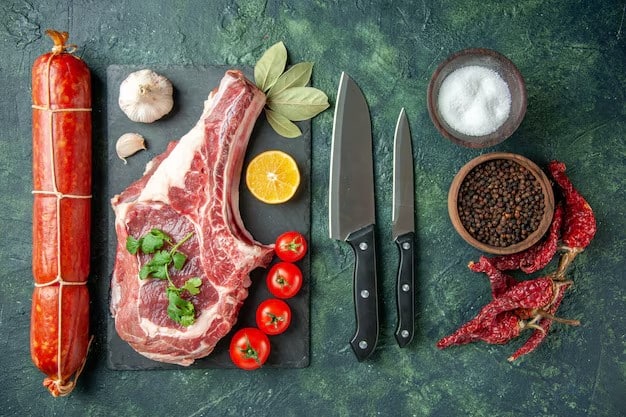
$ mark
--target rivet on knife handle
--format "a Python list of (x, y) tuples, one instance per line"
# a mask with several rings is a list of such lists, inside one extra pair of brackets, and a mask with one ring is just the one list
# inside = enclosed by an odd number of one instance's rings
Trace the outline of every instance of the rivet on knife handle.
[(350, 343), (358, 360), (362, 361), (368, 358), (374, 350), (378, 341), (379, 327), (378, 296), (376, 269), (375, 233), (374, 225), (370, 225), (350, 234), (346, 240), (351, 246), (355, 253), (354, 294), (356, 321), (356, 332)]
[(414, 293), (414, 271), (415, 241), (413, 231), (399, 236), (395, 240), (400, 252), (400, 260), (397, 279), (397, 312), (398, 322), (395, 334), (395, 337), (400, 347), (404, 347), (412, 341), (414, 334)]

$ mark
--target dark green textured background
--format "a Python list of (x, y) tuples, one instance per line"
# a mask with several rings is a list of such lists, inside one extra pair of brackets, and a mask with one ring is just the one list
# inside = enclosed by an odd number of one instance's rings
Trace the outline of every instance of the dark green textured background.
[[(513, 2), (457, 1), (203, 1), (153, 2), (105, 1), (3, 1), (0, 5), (0, 124), (0, 223), (3, 237), (0, 243), (0, 368), (4, 377), (0, 393), (0, 416), (231, 416), (252, 415), (385, 416), (460, 415), (483, 416), (626, 416), (625, 242), (624, 189), (626, 146), (625, 1), (558, 1), (524, 0)], [(267, 47), (282, 39), (288, 47), (291, 63), (307, 60), (315, 62), (313, 83), (334, 101), (340, 73), (344, 69), (359, 83), (370, 103), (375, 140), (379, 268), (383, 304), (380, 346), (371, 360), (357, 364), (348, 344), (354, 327), (351, 302), (352, 254), (347, 245), (327, 239), (327, 191), (332, 109), (313, 120), (312, 189), (311, 366), (301, 370), (262, 370), (251, 373), (228, 370), (117, 372), (106, 369), (104, 329), (106, 306), (97, 292), (109, 271), (96, 270), (92, 273), (94, 344), (84, 373), (71, 397), (52, 399), (41, 385), (43, 375), (30, 363), (28, 335), (32, 278), (30, 269), (32, 184), (31, 180), (30, 67), (36, 57), (51, 47), (43, 32), (46, 28), (66, 29), (93, 71), (95, 172), (103, 170), (108, 138), (104, 137), (106, 67), (111, 64), (252, 65)], [(516, 151), (543, 165), (554, 157), (566, 162), (571, 178), (597, 213), (599, 230), (591, 246), (576, 261), (569, 277), (577, 283), (565, 299), (559, 315), (583, 321), (577, 329), (555, 324), (546, 341), (536, 352), (511, 365), (505, 360), (524, 340), (516, 340), (505, 346), (471, 345), (438, 352), (434, 343), (469, 318), (490, 298), (486, 279), (467, 270), (466, 263), (479, 255), (454, 233), (446, 212), (447, 190), (455, 172), (472, 157), (491, 150)], [(461, 148), (439, 137), (428, 117), (425, 99), (427, 83), (437, 64), (452, 52), (469, 46), (497, 49), (515, 62), (526, 79), (529, 103), (525, 120), (511, 139), (491, 149), (480, 151)], [(390, 213), (393, 129), (400, 108), (405, 106), (413, 133), (416, 178), (418, 258), (418, 333), (409, 348), (399, 350), (393, 337), (395, 323), (394, 286), (397, 252), (391, 240)], [(104, 214), (109, 196), (99, 194), (95, 183), (95, 216)], [(94, 240), (106, 235), (106, 230), (94, 230)]]

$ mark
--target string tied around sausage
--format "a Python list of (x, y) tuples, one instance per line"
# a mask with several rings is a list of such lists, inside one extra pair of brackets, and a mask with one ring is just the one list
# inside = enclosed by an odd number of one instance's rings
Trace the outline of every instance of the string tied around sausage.
[(47, 29), (46, 34), (50, 36), (53, 40), (54, 44), (51, 50), (53, 55), (57, 55), (61, 53), (66, 52), (72, 54), (77, 50), (77, 45), (73, 44), (66, 44), (69, 37), (69, 32), (64, 32)]
[[(56, 179), (56, 164), (54, 158), (55, 153), (54, 150), (53, 127), (54, 114), (64, 112), (76, 112), (91, 111), (91, 108), (52, 108), (50, 94), (48, 94), (47, 102), (45, 106), (33, 104), (31, 108), (50, 113), (49, 119), (50, 123), (48, 144), (50, 153), (52, 156), (51, 172), (52, 190), (33, 190), (31, 194), (56, 197), (56, 213), (57, 235), (57, 274), (54, 280), (44, 283), (35, 283), (35, 287), (40, 287), (52, 285), (58, 283), (62, 285), (85, 285), (87, 281), (67, 281), (63, 279), (61, 271), (61, 225), (61, 221), (60, 217), (61, 209), (61, 200), (66, 199), (92, 199), (92, 194), (80, 194), (64, 193), (59, 190)], [(51, 60), (48, 61), (48, 74)]]
[(93, 110), (90, 108), (50, 108), (49, 106), (33, 105), (31, 107), (38, 110), (48, 111), (52, 113), (71, 112), (90, 112)]
[(65, 194), (58, 191), (33, 190), (31, 194), (37, 194), (54, 196), (58, 198), (59, 199), (71, 198), (72, 199), (88, 199), (92, 198), (92, 194), (86, 195)]
[[(87, 357), (85, 356), (79, 368), (75, 372), (72, 378), (66, 381), (64, 381), (61, 377), (57, 378), (53, 378), (49, 377), (44, 379), (43, 384), (55, 397), (60, 396), (66, 396), (70, 394), (75, 387), (78, 379), (83, 370), (86, 363)], [(93, 338), (93, 334), (90, 338), (87, 348), (88, 352), (94, 337)]]
[[(32, 104), (33, 109), (47, 115), (48, 131), (46, 142), (47, 151), (51, 158), (49, 178), (51, 183), (41, 189), (36, 189), (32, 191), (34, 198), (55, 198), (56, 244), (56, 276), (52, 280), (45, 282), (35, 282), (35, 287), (43, 287), (58, 286), (58, 294), (56, 364), (56, 374), (46, 377), (43, 384), (53, 396), (66, 396), (73, 390), (87, 360), (86, 353), (77, 369), (70, 375), (63, 375), (65, 357), (63, 353), (63, 296), (65, 287), (82, 286), (87, 285), (87, 277), (78, 281), (71, 281), (63, 277), (61, 222), (62, 201), (67, 199), (88, 200), (93, 196), (86, 190), (62, 190), (58, 183), (56, 154), (55, 149), (58, 145), (55, 141), (55, 119), (63, 113), (80, 112), (91, 112), (91, 107), (62, 108), (57, 103), (53, 103), (50, 76), (52, 63), (61, 53), (66, 52), (72, 53), (76, 49), (75, 45), (65, 45), (68, 36), (67, 32), (48, 31), (55, 44), (47, 60), (47, 94), (45, 103)], [(86, 348), (87, 353), (90, 348), (93, 337), (91, 336)]]

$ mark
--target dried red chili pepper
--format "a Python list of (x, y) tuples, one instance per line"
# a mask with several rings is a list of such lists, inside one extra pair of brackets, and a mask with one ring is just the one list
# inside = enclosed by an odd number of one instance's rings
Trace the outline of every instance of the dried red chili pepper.
[[(492, 264), (497, 267), (500, 271), (511, 270), (515, 270), (520, 269), (520, 265), (524, 260), (527, 255), (526, 251), (516, 253), (489, 258)], [(475, 272), (485, 272), (474, 270), (470, 265), (470, 268)]]
[(491, 323), (497, 315), (505, 311), (512, 311), (520, 309), (540, 309), (550, 304), (554, 296), (554, 283), (550, 277), (540, 277), (535, 279), (518, 282), (483, 308), (479, 314), (484, 322)]
[(554, 297), (555, 285), (550, 277), (542, 277), (516, 283), (499, 295), (481, 309), (477, 316), (462, 326), (451, 335), (443, 338), (436, 345), (441, 349), (452, 345), (468, 343), (477, 340), (482, 340), (488, 343), (495, 343), (502, 344), (519, 335), (521, 320), (518, 313), (520, 311), (537, 310), (549, 305)]
[(496, 268), (493, 261), (494, 258), (488, 258), (482, 255), (479, 259), (478, 263), (471, 261), (468, 265), (469, 269), (475, 272), (483, 272), (488, 276), (490, 283), (492, 295), (494, 299), (501, 295), (517, 282), (517, 280), (511, 276), (503, 273), (500, 269)]
[(558, 248), (558, 242), (561, 235), (561, 230), (563, 219), (563, 206), (558, 204), (553, 215), (553, 219), (548, 234), (545, 239), (538, 244), (534, 245), (526, 251), (528, 255), (520, 264), (520, 269), (525, 273), (530, 274), (538, 271), (544, 268), (554, 257)]
[(565, 174), (566, 167), (564, 163), (557, 161), (551, 161), (548, 166), (549, 172), (563, 193), (565, 200), (565, 210), (563, 234), (561, 239), (564, 245), (562, 248), (566, 251), (561, 257), (555, 279), (562, 280), (568, 267), (576, 256), (586, 248), (594, 237), (597, 229), (596, 220), (592, 209), (585, 199), (573, 186), (570, 180)]
[[(551, 325), (555, 321), (571, 325), (579, 325), (578, 320), (565, 320), (554, 316), (563, 298), (565, 291), (572, 283), (568, 281), (556, 283), (549, 277), (544, 277), (533, 280), (525, 281), (515, 284), (484, 307), (475, 318), (466, 323), (452, 334), (441, 339), (437, 342), (437, 347), (441, 349), (454, 345), (465, 344), (480, 340), (490, 344), (503, 344), (518, 336), (523, 329), (536, 329), (529, 339), (507, 360), (513, 361), (520, 357), (533, 351), (544, 340)], [(510, 278), (505, 274), (493, 274), (500, 279), (491, 280), (499, 284), (498, 288)]]
[(514, 312), (507, 311), (497, 316), (492, 325), (485, 329), (481, 335), (481, 340), (489, 344), (504, 344), (517, 337), (521, 332), (523, 323)]
[[(495, 267), (492, 262), (492, 258), (481, 256), (478, 263), (470, 262), (469, 267), (472, 271), (485, 273), (489, 278), (493, 299), (497, 298), (518, 282), (514, 277), (504, 273)], [(519, 308), (515, 310), (516, 316), (520, 319), (527, 319), (531, 317), (531, 313), (533, 309), (523, 308)]]
[(480, 340), (490, 344), (503, 344), (518, 336), (521, 330), (520, 321), (515, 313), (508, 311), (498, 315), (494, 322), (489, 325), (481, 321), (478, 316), (466, 323), (451, 335), (445, 337), (438, 341), (437, 346), (440, 350), (453, 345), (460, 345), (469, 343)]
[[(533, 273), (542, 269), (552, 260), (557, 251), (563, 215), (563, 207), (559, 203), (555, 210), (550, 228), (546, 238), (524, 251), (513, 254), (498, 256), (489, 258), (491, 264), (500, 271), (520, 269), (527, 274)], [(486, 272), (473, 269), (471, 265), (477, 265), (470, 262), (470, 269), (476, 272)]]
[[(502, 272), (493, 265), (492, 258), (481, 256), (478, 263), (470, 262), (469, 267), (473, 272), (482, 272), (486, 274), (490, 281), (492, 296), (494, 299), (500, 296), (518, 282), (515, 278)], [(524, 308), (519, 308), (514, 311), (519, 318), (524, 320), (533, 317), (533, 313), (534, 309)]]
[(547, 307), (545, 312), (538, 312), (535, 318), (525, 325), (529, 328), (539, 326), (522, 346), (507, 359), (511, 362), (514, 361), (521, 356), (528, 354), (535, 350), (541, 343), (545, 339), (553, 321), (560, 321), (572, 325), (579, 325), (580, 323), (576, 320), (564, 320), (554, 318), (554, 315), (561, 303), (566, 290), (572, 283), (566, 282), (556, 286), (556, 295), (551, 305)]

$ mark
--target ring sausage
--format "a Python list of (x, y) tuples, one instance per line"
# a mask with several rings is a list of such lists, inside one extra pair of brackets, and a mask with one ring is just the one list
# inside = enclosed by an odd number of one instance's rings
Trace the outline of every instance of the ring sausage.
[(46, 31), (55, 44), (51, 51), (36, 58), (32, 70), (32, 87), (33, 193), (33, 240), (32, 267), (35, 285), (32, 301), (30, 339), (32, 361), (46, 376), (44, 384), (53, 396), (64, 396), (71, 392), (84, 365), (90, 340), (89, 333), (89, 296), (86, 284), (89, 272), (91, 201), (91, 98), (90, 72), (86, 64), (72, 53), (75, 47), (66, 44), (68, 32)]

